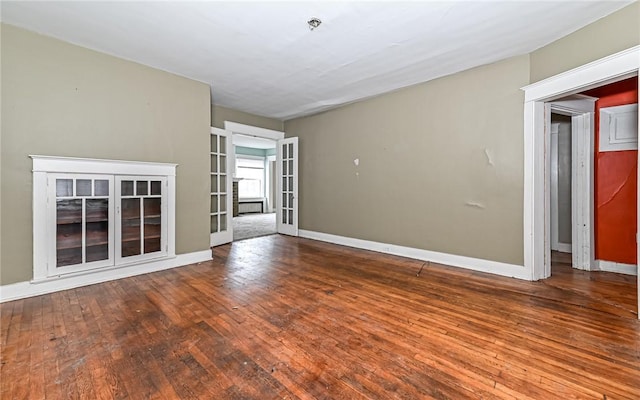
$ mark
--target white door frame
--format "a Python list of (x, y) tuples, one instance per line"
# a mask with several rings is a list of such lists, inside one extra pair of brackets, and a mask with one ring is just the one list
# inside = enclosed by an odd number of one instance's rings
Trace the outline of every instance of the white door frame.
[[(545, 134), (546, 116), (545, 103), (569, 95), (638, 75), (640, 67), (640, 45), (631, 48), (522, 88), (525, 92), (524, 107), (524, 236), (524, 263), (532, 281), (547, 278), (550, 273), (550, 259), (546, 244), (549, 240), (548, 229), (548, 187), (546, 183), (547, 168), (548, 138)], [(638, 297), (640, 310), (640, 274), (638, 274)], [(640, 210), (640, 195), (638, 207)], [(640, 259), (640, 244), (638, 254)]]
[[(571, 116), (572, 185), (571, 189), (572, 215), (572, 242), (571, 246), (572, 258), (572, 266), (577, 269), (592, 270), (595, 258), (594, 221), (594, 114), (596, 98), (580, 95), (573, 95), (558, 101), (547, 103), (546, 108), (547, 128), (551, 123), (551, 112)], [(551, 275), (550, 252), (544, 259), (550, 261), (544, 265), (546, 278)], [(550, 131), (545, 130), (545, 136), (550, 137)]]
[[(278, 141), (285, 138), (285, 134), (283, 131), (279, 131), (248, 125), (238, 123), (230, 121), (224, 121), (225, 130), (231, 131), (234, 134), (239, 134), (256, 137), (273, 140), (275, 141), (276, 148)], [(280, 200), (277, 192), (276, 194), (275, 207), (274, 207), (277, 211)], [(278, 182), (282, 179), (279, 173), (275, 180)], [(233, 156), (235, 158), (235, 145), (233, 145)], [(235, 178), (235, 171), (232, 177)], [(233, 165), (235, 166), (235, 160)]]

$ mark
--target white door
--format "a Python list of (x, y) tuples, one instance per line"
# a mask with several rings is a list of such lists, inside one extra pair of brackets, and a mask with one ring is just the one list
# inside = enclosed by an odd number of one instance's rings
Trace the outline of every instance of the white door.
[(232, 223), (233, 213), (232, 203), (233, 159), (231, 139), (231, 132), (221, 129), (211, 127), (210, 149), (210, 246), (216, 246), (233, 241), (233, 227)]
[(298, 138), (294, 137), (277, 141), (277, 194), (277, 206), (276, 213), (278, 233), (290, 235), (294, 236), (298, 236)]

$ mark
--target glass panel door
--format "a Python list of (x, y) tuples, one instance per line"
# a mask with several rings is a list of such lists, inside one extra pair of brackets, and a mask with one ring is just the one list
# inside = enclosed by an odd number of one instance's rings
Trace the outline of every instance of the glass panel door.
[(232, 172), (233, 158), (233, 147), (231, 143), (231, 136), (230, 132), (220, 129), (212, 128), (210, 138), (210, 234), (210, 245), (215, 246), (230, 242), (233, 240), (232, 211), (232, 186), (233, 176)]
[(163, 212), (164, 190), (166, 179), (159, 177), (117, 177), (116, 188), (119, 189), (118, 230), (116, 238), (118, 243), (118, 259), (127, 259), (124, 261), (132, 261), (142, 258), (150, 258), (165, 255), (167, 250), (164, 244), (166, 240), (165, 225), (164, 221), (166, 217)]
[(55, 188), (55, 262), (49, 265), (50, 274), (61, 274), (104, 266), (112, 263), (112, 254), (110, 240), (112, 233), (112, 206), (110, 196), (113, 189), (113, 180), (112, 176), (80, 175), (52, 175), (49, 179), (50, 185)]
[(298, 138), (294, 137), (286, 139), (279, 140), (277, 150), (278, 186), (278, 194), (277, 221), (278, 233), (281, 233), (294, 236), (298, 236)]

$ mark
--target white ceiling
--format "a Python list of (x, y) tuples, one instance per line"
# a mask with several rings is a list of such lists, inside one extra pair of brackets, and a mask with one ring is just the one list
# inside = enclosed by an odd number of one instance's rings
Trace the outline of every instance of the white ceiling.
[[(512, 56), (528, 53), (633, 2), (628, 1), (566, 1), (385, 2), (21, 2), (1, 1), (0, 19), (5, 22), (210, 84), (213, 103), (243, 111), (284, 120), (310, 114)], [(315, 16), (322, 20), (321, 26), (311, 32), (306, 21)]]

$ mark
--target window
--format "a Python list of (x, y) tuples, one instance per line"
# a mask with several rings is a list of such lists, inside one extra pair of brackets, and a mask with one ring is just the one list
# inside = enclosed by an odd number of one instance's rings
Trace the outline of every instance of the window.
[(239, 157), (236, 160), (236, 177), (241, 179), (238, 184), (238, 198), (264, 198), (265, 169), (264, 160), (263, 158), (258, 159)]

